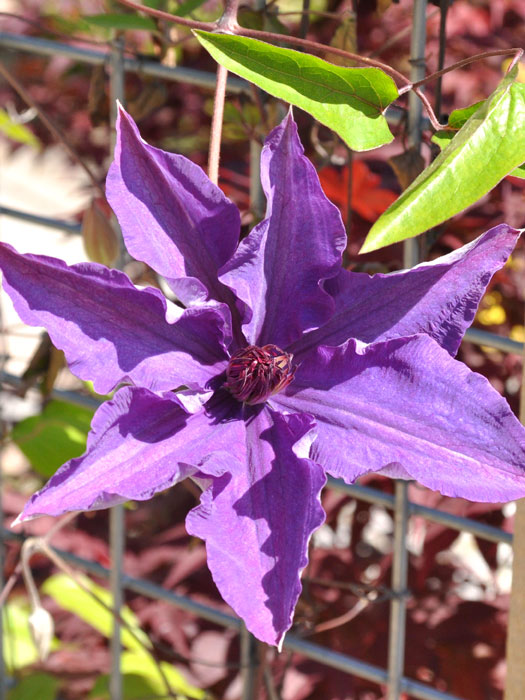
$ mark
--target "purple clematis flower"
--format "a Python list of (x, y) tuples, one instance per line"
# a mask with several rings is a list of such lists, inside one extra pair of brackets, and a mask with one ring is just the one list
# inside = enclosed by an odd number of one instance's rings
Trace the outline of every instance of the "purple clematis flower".
[(119, 219), (129, 252), (161, 274), (186, 308), (181, 309), (152, 288), (136, 289), (124, 273), (94, 264), (67, 265), (45, 256), (22, 255), (0, 243), (4, 286), (25, 323), (45, 326), (78, 378), (91, 379), (100, 394), (126, 383), (95, 413), (86, 454), (67, 463), (29, 501), (19, 519), (106, 507), (131, 499), (143, 500), (189, 476), (202, 486), (201, 502), (187, 517), (187, 530), (206, 541), (209, 567), (221, 594), (259, 639), (279, 646), (291, 623), (310, 537), (324, 520), (319, 498), (327, 473), (351, 483), (369, 471), (415, 480), (446, 495), (497, 502), (525, 496), (525, 430), (487, 380), (453, 358), (492, 274), (506, 262), (520, 232), (500, 224), (457, 252), (407, 271), (373, 277), (340, 269), (346, 234), (338, 210), (324, 197), (314, 168), (304, 156), (291, 113), (268, 137), (262, 156), (262, 181), (268, 202), (266, 218), (239, 244), (240, 219), (235, 207), (196, 165), (184, 158), (146, 145), (128, 114), (120, 112), (117, 151), (107, 179), (108, 198)]

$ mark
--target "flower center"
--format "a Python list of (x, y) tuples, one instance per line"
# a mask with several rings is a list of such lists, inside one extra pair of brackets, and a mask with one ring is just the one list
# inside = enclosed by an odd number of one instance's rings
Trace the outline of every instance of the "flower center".
[(271, 395), (280, 391), (290, 384), (293, 379), (295, 371), (291, 364), (293, 356), (285, 352), (275, 345), (267, 345), (260, 347), (251, 345), (241, 349), (231, 357), (226, 372), (227, 380), (224, 386), (228, 389), (235, 398), (247, 404), (253, 404), (264, 403)]

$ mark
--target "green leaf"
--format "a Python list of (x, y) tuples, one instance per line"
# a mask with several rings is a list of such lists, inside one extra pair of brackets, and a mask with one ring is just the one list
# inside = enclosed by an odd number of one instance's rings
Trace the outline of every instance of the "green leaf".
[(8, 694), (7, 700), (54, 700), (56, 699), (60, 683), (58, 679), (48, 674), (31, 672), (31, 674), (21, 679)]
[(27, 144), (36, 147), (40, 147), (41, 144), (37, 137), (23, 124), (13, 121), (7, 112), (0, 108), (0, 132), (4, 133), (8, 138), (17, 142)]
[[(123, 687), (125, 700), (141, 700), (145, 697), (153, 696), (166, 697), (166, 687), (155, 662), (150, 655), (136, 652), (124, 651), (121, 657), (121, 666), (123, 677)], [(208, 697), (205, 691), (199, 689), (189, 684), (178, 670), (166, 662), (160, 662), (160, 666), (172, 690), (181, 698), (193, 698), (200, 700)], [(109, 676), (101, 676), (89, 696), (98, 700), (110, 700), (109, 685)]]
[[(121, 633), (122, 644), (127, 650), (121, 655), (121, 668), (125, 678), (126, 698), (136, 698), (151, 695), (166, 695), (166, 688), (156, 663), (146, 650), (153, 647), (147, 635), (140, 627), (136, 616), (128, 606), (124, 606), (121, 612), (122, 619), (133, 629), (133, 634), (123, 626)], [(64, 574), (55, 574), (47, 579), (42, 586), (42, 592), (52, 597), (63, 608), (76, 615), (108, 638), (112, 635), (113, 621), (113, 614), (96, 600), (86, 591), (79, 587), (74, 580)], [(174, 692), (190, 698), (203, 699), (206, 694), (201, 690), (190, 685), (179, 672), (168, 663), (161, 662), (161, 668)], [(113, 599), (111, 593), (85, 576), (80, 576), (84, 586), (98, 597), (105, 605), (112, 606)], [(110, 699), (107, 677), (99, 680), (96, 688), (97, 693), (92, 692), (92, 697)], [(137, 675), (141, 680), (140, 685), (136, 681)]]
[[(113, 614), (95, 599), (86, 591), (79, 587), (76, 582), (64, 574), (57, 574), (47, 578), (42, 587), (42, 592), (54, 598), (61, 607), (76, 615), (100, 632), (104, 636), (109, 638), (112, 634), (113, 620)], [(122, 634), (122, 643), (126, 648), (136, 651), (142, 651), (143, 647), (139, 640), (147, 647), (151, 646), (149, 639), (141, 628), (135, 615), (128, 607), (124, 606), (121, 615), (135, 633), (135, 635), (123, 627)], [(96, 584), (87, 577), (82, 576), (81, 580), (85, 587), (93, 593), (107, 605), (112, 606), (112, 595), (108, 590)]]
[(52, 30), (56, 30), (64, 34), (89, 33), (92, 31), (92, 26), (81, 17), (77, 17), (74, 19), (68, 18), (62, 15), (49, 13), (51, 14), (44, 14), (41, 16), (47, 26)]
[[(496, 91), (476, 108), (466, 120), (461, 128), (447, 144), (442, 135), (438, 139), (444, 147), (441, 153), (399, 197), (374, 224), (360, 252), (365, 253), (417, 235), (437, 225), (473, 204), (488, 192), (502, 179), (525, 161), (525, 85), (513, 82), (513, 75), (504, 79)], [(462, 115), (455, 114), (455, 123), (460, 123)]]
[[(466, 108), (453, 111), (450, 116), (448, 125), (453, 127), (459, 130), (469, 118), (483, 102), (478, 102)], [(435, 133), (432, 137), (432, 142), (438, 145), (442, 150), (446, 147), (454, 137), (456, 132), (446, 131), (442, 130)], [(525, 179), (525, 162), (513, 171), (509, 173), (509, 175), (520, 178)]]
[(30, 417), (21, 421), (15, 425), (11, 433), (12, 438), (29, 460), (36, 471), (46, 477), (53, 475), (58, 467), (70, 459), (80, 456), (85, 451), (87, 437), (93, 415), (93, 411), (87, 408), (66, 402), (54, 400), (48, 403), (40, 415)]
[(383, 113), (388, 105), (399, 96), (394, 81), (378, 68), (347, 68), (334, 65), (314, 56), (289, 49), (280, 48), (246, 37), (195, 31), (196, 36), (216, 61), (232, 72), (256, 84), (270, 94), (299, 107), (333, 130), (354, 150), (360, 151), (372, 149), (390, 142), (393, 138)]
[(135, 30), (156, 31), (157, 29), (155, 22), (151, 18), (133, 14), (105, 13), (106, 14), (84, 15), (83, 19), (91, 25), (107, 29), (122, 30)]

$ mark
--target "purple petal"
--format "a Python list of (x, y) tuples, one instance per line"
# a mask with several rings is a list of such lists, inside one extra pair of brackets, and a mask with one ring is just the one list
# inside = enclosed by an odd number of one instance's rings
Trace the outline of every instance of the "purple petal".
[(175, 293), (186, 304), (204, 301), (209, 294), (217, 300), (231, 302), (235, 297), (217, 280), (217, 271), (232, 255), (237, 245), (240, 231), (240, 218), (238, 210), (210, 180), (199, 167), (183, 156), (165, 152), (150, 146), (143, 141), (132, 118), (121, 107), (117, 124), (117, 141), (114, 160), (109, 171), (107, 181), (107, 198), (119, 220), (127, 248), (132, 256), (146, 263), (166, 278)]
[(303, 414), (284, 416), (266, 407), (257, 409), (246, 407), (246, 426), (238, 422), (232, 452), (231, 481), (228, 475), (217, 479), (202, 495), (201, 504), (187, 516), (187, 531), (206, 540), (209, 567), (221, 595), (245, 622), (248, 629), (261, 640), (279, 646), (292, 621), (293, 611), (301, 590), (300, 573), (307, 563), (307, 548), (310, 535), (325, 519), (319, 500), (319, 494), (325, 482), (323, 470), (305, 457), (311, 444), (312, 418)]
[(325, 284), (325, 288), (333, 295), (336, 306), (335, 313), (325, 326), (299, 340), (291, 349), (296, 356), (317, 345), (338, 345), (350, 338), (356, 338), (366, 343), (420, 333), (428, 334), (451, 354), (455, 355), (465, 331), (471, 324), (482, 296), (493, 274), (503, 266), (515, 245), (520, 232), (504, 224), (491, 229), (474, 241), (458, 250), (435, 260), (398, 273), (369, 275), (342, 270), (338, 276)]
[(130, 381), (154, 390), (168, 390), (184, 384), (192, 389), (200, 388), (225, 368), (227, 359), (226, 349), (229, 315), (225, 306), (193, 308), (183, 311), (168, 303), (159, 291), (152, 288), (137, 290), (124, 273), (91, 263), (84, 263), (68, 267), (63, 261), (45, 256), (21, 255), (5, 244), (0, 244), (0, 264), (4, 277), (3, 284), (22, 320), (29, 325), (46, 327), (55, 346), (62, 349), (73, 373), (85, 380), (92, 380), (96, 391), (104, 395), (122, 381)]
[(240, 299), (246, 302), (253, 312), (245, 331), (249, 342), (260, 346), (270, 343), (285, 348), (306, 330), (316, 328), (326, 322), (333, 311), (333, 300), (320, 286), (320, 281), (334, 276), (339, 271), (342, 251), (346, 244), (346, 235), (339, 211), (323, 194), (315, 168), (303, 154), (304, 150), (297, 135), (297, 128), (291, 114), (269, 135), (262, 153), (261, 170), (262, 183), (268, 201), (266, 217), (241, 243), (233, 258), (220, 272), (222, 281), (235, 290)]
[(431, 338), (421, 335), (366, 345), (351, 340), (339, 347), (321, 347), (306, 358), (299, 368), (294, 381), (286, 391), (288, 395), (278, 394), (271, 401), (289, 410), (313, 413), (317, 421), (318, 438), (312, 447), (311, 457), (332, 474), (350, 483), (365, 472), (385, 470), (391, 476), (410, 476), (429, 488), (439, 491), (445, 495), (486, 502), (501, 502), (525, 496), (525, 431), (504, 400), (485, 379), (454, 359)]
[(43, 489), (31, 498), (17, 522), (43, 515), (57, 516), (69, 511), (101, 509), (129, 500), (145, 500), (188, 476), (200, 471), (216, 476), (224, 473), (229, 466), (229, 456), (226, 450), (231, 444), (230, 427), (236, 424), (229, 421), (239, 411), (238, 404), (228, 397), (215, 404), (211, 411), (192, 414), (186, 412), (174, 393), (160, 397), (145, 389), (126, 387), (117, 392), (112, 400), (104, 403), (97, 411), (93, 419), (85, 455), (71, 460), (60, 468)]

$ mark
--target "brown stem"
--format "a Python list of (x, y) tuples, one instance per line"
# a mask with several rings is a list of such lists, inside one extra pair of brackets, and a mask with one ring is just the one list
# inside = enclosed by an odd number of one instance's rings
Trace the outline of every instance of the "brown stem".
[[(523, 56), (524, 50), (520, 48), (514, 48), (510, 49), (503, 49), (485, 52), (469, 57), (433, 73), (418, 81), (412, 84), (412, 88), (416, 88), (441, 76), (447, 73), (465, 66), (477, 61), (496, 56), (513, 55), (514, 57), (507, 70), (507, 74), (521, 58)], [(406, 88), (401, 88), (400, 94), (407, 91)]]
[[(237, 35), (268, 41), (286, 42), (317, 52), (331, 53), (357, 62), (365, 65), (379, 68), (391, 76), (396, 78), (406, 85), (411, 85), (410, 79), (388, 65), (374, 59), (361, 56), (357, 54), (298, 37), (288, 36), (257, 30), (248, 29), (237, 25), (234, 30)], [(202, 29), (206, 31), (216, 31), (220, 26), (220, 19), (216, 22), (200, 22), (179, 17), (159, 10), (155, 10), (130, 0), (117, 0), (119, 3), (155, 17), (159, 17), (168, 21), (195, 29)]]
[(3, 607), (10, 593), (17, 581), (22, 571), (22, 563), (18, 562), (13, 572), (8, 580), (5, 584), (0, 594), (0, 608)]
[(239, 4), (240, 0), (226, 0), (225, 4), (225, 8), (223, 13), (217, 22), (217, 31), (229, 33), (235, 33), (239, 28), (237, 17)]
[(214, 101), (214, 105), (211, 129), (208, 168), (208, 175), (210, 179), (214, 184), (218, 184), (218, 179), (221, 141), (226, 87), (227, 77), (228, 73), (226, 68), (218, 63), (217, 72), (217, 80)]
[[(438, 130), (447, 128), (439, 123), (428, 100), (415, 84), (415, 87), (406, 76), (383, 62), (340, 49), (298, 37), (278, 35), (274, 33), (240, 27), (234, 23), (229, 23), (229, 30), (238, 35), (265, 41), (285, 42), (316, 52), (328, 53), (352, 60), (363, 65), (379, 68), (384, 72), (403, 83), (404, 87), (399, 94), (403, 94), (412, 88), (423, 103), (428, 113), (430, 121), (433, 127)], [(213, 23), (206, 23), (189, 20), (141, 5), (130, 0), (117, 0), (119, 3), (145, 13), (152, 16), (159, 17), (168, 21), (197, 29), (202, 29), (215, 32), (219, 27), (221, 20)]]
[(125, 6), (151, 16), (194, 29), (201, 29), (207, 31), (213, 31), (216, 27), (216, 22), (203, 22), (176, 16), (167, 12), (148, 7), (131, 0), (117, 0), (118, 3)]
[(39, 105), (35, 102), (31, 96), (13, 75), (8, 71), (4, 65), (0, 61), (0, 73), (25, 102), (37, 112), (40, 119), (57, 140), (62, 143), (72, 159), (81, 166), (88, 176), (91, 182), (101, 196), (105, 198), (105, 193), (94, 174), (71, 145), (61, 131)]

